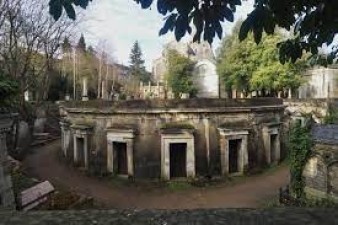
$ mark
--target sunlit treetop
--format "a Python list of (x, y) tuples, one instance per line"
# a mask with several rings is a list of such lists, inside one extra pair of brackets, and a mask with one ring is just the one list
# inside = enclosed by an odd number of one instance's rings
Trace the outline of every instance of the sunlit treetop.
[[(293, 31), (294, 35), (288, 40), (282, 42), (278, 45), (281, 62), (291, 61), (294, 62), (301, 57), (304, 51), (312, 53), (312, 60), (318, 59), (318, 49), (324, 44), (331, 45), (333, 42), (335, 35), (338, 31), (338, 1), (326, 0), (255, 0), (253, 10), (248, 15), (241, 27), (239, 35), (240, 40), (246, 39), (248, 32), (253, 32), (256, 44), (260, 42), (263, 33), (273, 34), (276, 26), (283, 28), (289, 31)], [(163, 28), (159, 31), (160, 36), (170, 31), (174, 33), (178, 41), (187, 33), (192, 33), (192, 26), (196, 26), (196, 32), (194, 35), (194, 41), (207, 40), (210, 44), (217, 35), (220, 39), (223, 34), (221, 23), (225, 21), (233, 22), (237, 7), (241, 5), (245, 0), (135, 0), (144, 10), (156, 4), (158, 12), (165, 16)], [(91, 0), (50, 0), (50, 12), (56, 20), (61, 16), (63, 9), (71, 19), (76, 19), (75, 6), (86, 8)], [(334, 47), (323, 63), (332, 63), (336, 57), (338, 52), (337, 48)]]

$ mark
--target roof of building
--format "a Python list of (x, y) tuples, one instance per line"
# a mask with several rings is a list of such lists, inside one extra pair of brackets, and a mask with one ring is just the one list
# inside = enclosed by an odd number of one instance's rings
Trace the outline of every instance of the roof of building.
[(313, 139), (316, 143), (331, 144), (338, 145), (338, 125), (316, 125), (312, 127), (312, 135)]

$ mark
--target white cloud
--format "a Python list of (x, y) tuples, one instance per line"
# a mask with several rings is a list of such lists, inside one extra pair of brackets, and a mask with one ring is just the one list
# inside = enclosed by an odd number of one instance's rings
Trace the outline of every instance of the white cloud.
[[(155, 3), (152, 10), (144, 10), (132, 0), (101, 0), (99, 1), (94, 1), (86, 11), (85, 22), (81, 25), (80, 29), (85, 35), (87, 42), (95, 46), (99, 40), (106, 40), (109, 44), (111, 53), (119, 63), (129, 64), (129, 54), (132, 46), (135, 40), (139, 40), (146, 62), (146, 66), (149, 71), (151, 67), (152, 60), (160, 56), (164, 44), (174, 36), (171, 33), (164, 36), (158, 36), (158, 33), (163, 24), (163, 16), (158, 14)], [(238, 10), (236, 19), (245, 16), (251, 9), (253, 0), (249, 0), (241, 7)], [(224, 34), (229, 33), (234, 23), (224, 23)], [(213, 47), (216, 49), (221, 41), (215, 39)]]

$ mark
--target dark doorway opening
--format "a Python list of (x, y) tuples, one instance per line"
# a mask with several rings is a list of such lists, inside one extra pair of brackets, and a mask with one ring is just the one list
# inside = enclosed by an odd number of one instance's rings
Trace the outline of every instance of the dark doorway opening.
[(127, 143), (113, 142), (114, 155), (116, 156), (116, 159), (114, 164), (116, 165), (115, 170), (117, 174), (123, 175), (127, 175), (128, 173), (128, 169), (127, 164), (128, 166), (127, 159)]
[(77, 144), (77, 150), (78, 162), (77, 162), (79, 166), (85, 166), (85, 157), (84, 150), (85, 152), (84, 146), (85, 148), (84, 142), (84, 138), (76, 138)]
[(236, 139), (234, 140), (229, 140), (229, 173), (235, 173), (239, 172), (239, 154), (241, 146), (242, 140), (240, 139)]
[(174, 143), (170, 144), (170, 177), (173, 178), (186, 177), (186, 158), (187, 144), (185, 143)]
[(273, 134), (271, 135), (270, 136), (270, 162), (272, 163), (276, 161), (276, 157), (277, 141), (278, 136), (277, 134)]

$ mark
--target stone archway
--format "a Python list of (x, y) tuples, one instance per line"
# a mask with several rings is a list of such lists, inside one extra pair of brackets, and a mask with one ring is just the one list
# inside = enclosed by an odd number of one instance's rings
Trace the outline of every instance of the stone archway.
[[(165, 180), (170, 180), (171, 178), (184, 176), (188, 178), (195, 178), (195, 154), (194, 139), (193, 130), (185, 129), (163, 129), (161, 132), (161, 178)], [(178, 168), (170, 168), (174, 166)]]
[(249, 133), (248, 130), (228, 129), (223, 128), (219, 128), (220, 136), (221, 163), (221, 172), (223, 176), (227, 176), (229, 174), (233, 175), (237, 174), (242, 175), (245, 171), (246, 167), (248, 167), (248, 137)]
[(263, 125), (263, 130), (262, 128), (263, 134), (263, 141), (265, 157), (265, 161), (268, 165), (271, 164), (278, 163), (280, 160), (280, 124), (282, 123), (269, 123)]
[(118, 175), (131, 177), (134, 176), (134, 131), (131, 129), (115, 129), (111, 128), (107, 130), (107, 169), (110, 173), (114, 173)]
[(93, 127), (92, 126), (84, 125), (79, 125), (75, 124), (70, 127), (73, 131), (73, 143), (74, 147), (73, 149), (74, 153), (73, 154), (74, 159), (73, 157), (74, 162), (86, 168), (88, 168), (89, 156), (90, 148), (89, 150), (90, 142), (90, 135), (91, 137)]

